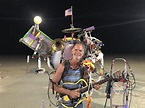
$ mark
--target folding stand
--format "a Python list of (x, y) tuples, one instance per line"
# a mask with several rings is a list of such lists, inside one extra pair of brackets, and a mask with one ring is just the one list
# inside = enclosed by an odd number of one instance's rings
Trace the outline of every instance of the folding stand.
[[(124, 68), (124, 72), (123, 70), (122, 74), (124, 81), (115, 82), (113, 79), (111, 82), (111, 86), (109, 87), (111, 87), (110, 91), (111, 89), (110, 94), (110, 108), (128, 108), (128, 93), (129, 95), (128, 88), (128, 80), (130, 79), (127, 79), (127, 76), (123, 76), (124, 73), (128, 74), (127, 71), (127, 63), (125, 59), (121, 58), (116, 58), (112, 61), (111, 70), (110, 74), (112, 75), (112, 71), (114, 68), (114, 62), (117, 60), (121, 60), (125, 63)], [(118, 97), (120, 98), (115, 98), (115, 96)], [(116, 103), (113, 101), (117, 101)], [(121, 101), (116, 100), (118, 99)], [(118, 87), (117, 85), (118, 83)], [(123, 100), (120, 100), (121, 99)]]
[(38, 55), (38, 69), (35, 70), (36, 73), (44, 73), (45, 71), (45, 69), (43, 68), (41, 68), (41, 58), (39, 54)]
[[(114, 84), (117, 82), (112, 82), (111, 92), (110, 101), (110, 108), (128, 108), (128, 92), (126, 83), (123, 83), (123, 85), (122, 88), (123, 86), (122, 90), (115, 90), (114, 88)], [(119, 105), (119, 103), (113, 103), (114, 100), (112, 99), (115, 98), (115, 95), (119, 95), (117, 96), (121, 99), (122, 98), (121, 102), (122, 101)], [(114, 98), (113, 96), (114, 94)]]

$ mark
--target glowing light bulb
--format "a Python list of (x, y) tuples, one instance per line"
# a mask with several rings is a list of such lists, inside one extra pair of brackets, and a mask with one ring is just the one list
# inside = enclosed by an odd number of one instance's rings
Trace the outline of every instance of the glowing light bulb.
[(35, 16), (33, 20), (35, 24), (39, 25), (42, 21), (41, 17), (39, 16)]

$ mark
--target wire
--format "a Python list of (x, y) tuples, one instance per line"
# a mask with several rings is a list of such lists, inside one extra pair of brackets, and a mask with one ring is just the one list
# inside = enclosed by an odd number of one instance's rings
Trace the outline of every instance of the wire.
[[(49, 86), (50, 88), (50, 81), (48, 84), (48, 88), (47, 95), (50, 103), (55, 106), (58, 107), (58, 102), (54, 103), (52, 102), (50, 98), (50, 93), (49, 95), (50, 91), (49, 88), (50, 90)], [(48, 70), (47, 72), (50, 80), (50, 75), (54, 72), (48, 73)]]

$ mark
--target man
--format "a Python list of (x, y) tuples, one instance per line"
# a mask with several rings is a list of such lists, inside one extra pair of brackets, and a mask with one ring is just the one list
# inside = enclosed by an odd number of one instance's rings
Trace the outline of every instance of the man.
[[(87, 82), (87, 72), (85, 68), (82, 77), (80, 61), (82, 58), (84, 54), (84, 49), (85, 49), (83, 44), (79, 42), (75, 44), (72, 49), (72, 58), (66, 63), (69, 63), (69, 68), (67, 73), (62, 79), (62, 76), (64, 73), (65, 68), (66, 64), (65, 62), (62, 62), (58, 67), (55, 74), (54, 75), (52, 81), (53, 84), (52, 85), (55, 91), (61, 94), (64, 94), (60, 97), (62, 98), (60, 102), (59, 108), (65, 108), (69, 107), (74, 108), (83, 108), (82, 101), (80, 101), (82, 96), (80, 95), (83, 95), (79, 92), (81, 87), (82, 87), (82, 83), (76, 83), (78, 84), (74, 83), (78, 81), (81, 79), (85, 79)], [(98, 84), (93, 87), (97, 90), (101, 87)], [(62, 85), (64, 86), (59, 86), (59, 84), (58, 84), (61, 79), (63, 83), (66, 83)], [(66, 99), (62, 96), (66, 95), (70, 98), (68, 99)]]

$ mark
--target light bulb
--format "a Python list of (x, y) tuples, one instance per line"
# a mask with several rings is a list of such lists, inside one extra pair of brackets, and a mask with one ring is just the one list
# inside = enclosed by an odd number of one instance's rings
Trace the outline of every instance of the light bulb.
[(38, 25), (42, 22), (42, 20), (40, 16), (35, 16), (33, 20), (35, 24), (39, 24)]

